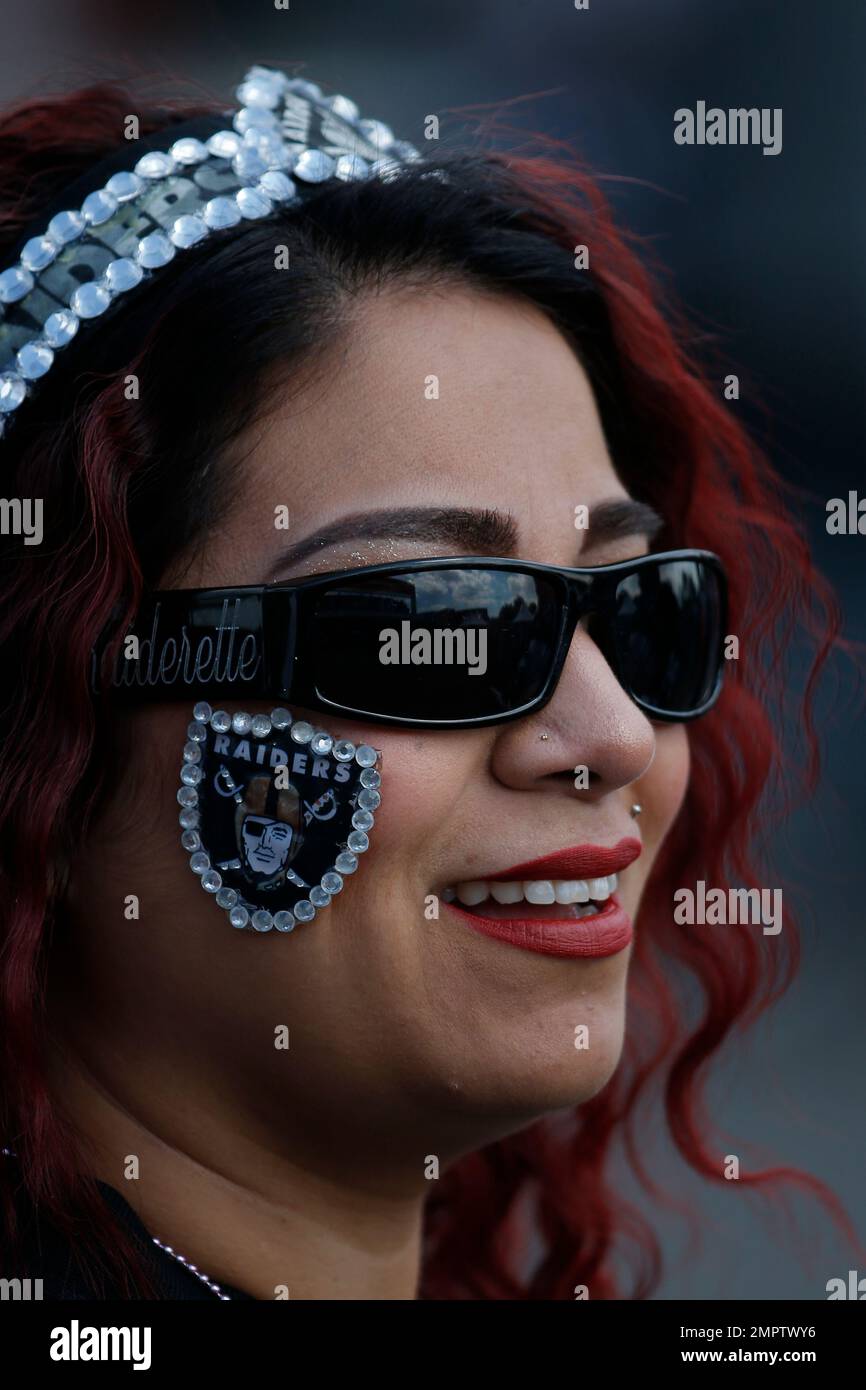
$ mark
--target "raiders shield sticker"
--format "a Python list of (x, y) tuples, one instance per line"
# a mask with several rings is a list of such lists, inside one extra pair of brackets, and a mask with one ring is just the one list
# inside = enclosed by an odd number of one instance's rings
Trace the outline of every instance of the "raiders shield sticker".
[(202, 886), (238, 929), (291, 932), (296, 925), (311, 921), (343, 888), (344, 879), (357, 870), (360, 856), (366, 851), (380, 798), (380, 754), (372, 747), (338, 739), (279, 708), (267, 715), (214, 711), (204, 702), (195, 706), (184, 749), (179, 792), (181, 843)]

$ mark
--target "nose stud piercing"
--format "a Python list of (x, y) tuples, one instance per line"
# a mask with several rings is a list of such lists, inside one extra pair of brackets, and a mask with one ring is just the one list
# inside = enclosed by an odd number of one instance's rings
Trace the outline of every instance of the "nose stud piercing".
[(640, 804), (636, 803), (631, 806), (630, 815), (631, 813), (632, 818), (637, 818), (642, 812), (643, 808)]
[(549, 741), (549, 736), (546, 732), (539, 735), (541, 741)]

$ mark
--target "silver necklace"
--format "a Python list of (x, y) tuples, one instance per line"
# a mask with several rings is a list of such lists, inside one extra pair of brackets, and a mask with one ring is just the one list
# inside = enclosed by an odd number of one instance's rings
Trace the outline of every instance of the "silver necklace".
[(192, 1273), (212, 1292), (223, 1301), (232, 1301), (230, 1295), (224, 1292), (218, 1284), (201, 1271), (193, 1264), (171, 1247), (163, 1243), (156, 1236), (150, 1236), (154, 1244)]
[[(221, 1287), (200, 1270), (190, 1261), (154, 1236), (150, 1237), (155, 1245), (192, 1273), (213, 1293), (223, 1301), (232, 1301), (231, 1296), (223, 1291)], [(3, 1145), (1, 1152), (9, 1157), (18, 1158), (17, 1154)]]

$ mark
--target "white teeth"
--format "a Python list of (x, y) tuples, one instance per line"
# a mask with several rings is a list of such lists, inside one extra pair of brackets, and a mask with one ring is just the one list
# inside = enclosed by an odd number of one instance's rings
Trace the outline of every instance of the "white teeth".
[(555, 895), (553, 882), (548, 880), (541, 880), (537, 881), (523, 881), (523, 893), (526, 901), (535, 904), (549, 904), (555, 902)]
[(501, 882), (491, 882), (489, 886), (491, 895), (495, 901), (501, 904), (520, 902), (524, 898), (523, 885), (520, 881), (503, 881)]
[(533, 904), (579, 904), (604, 903), (618, 887), (618, 875), (613, 875), (585, 880), (487, 881), (481, 880), (466, 881), (443, 890), (442, 896), (445, 901), (453, 901), (455, 895), (464, 906), (476, 906), (489, 897), (502, 904), (516, 903), (524, 900)]
[(584, 881), (570, 880), (555, 881), (554, 887), (556, 903), (565, 904), (571, 904), (588, 901), (589, 895)]
[(489, 895), (487, 882), (481, 881), (468, 881), (456, 885), (456, 894), (461, 903), (467, 906), (474, 906), (485, 900)]

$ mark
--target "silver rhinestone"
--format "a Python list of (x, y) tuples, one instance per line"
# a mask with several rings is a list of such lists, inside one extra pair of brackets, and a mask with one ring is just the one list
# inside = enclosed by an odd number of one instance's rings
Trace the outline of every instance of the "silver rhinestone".
[(174, 159), (167, 153), (154, 151), (143, 155), (134, 166), (134, 172), (142, 178), (151, 180), (164, 178), (176, 171), (176, 165)]
[(144, 190), (146, 186), (144, 180), (130, 171), (121, 171), (109, 178), (105, 186), (106, 190), (116, 198), (119, 203), (127, 202), (139, 196)]
[(193, 709), (193, 719), (203, 725), (208, 723), (212, 717), (213, 711), (210, 705), (207, 701), (201, 701), (196, 703)]
[(280, 122), (278, 117), (272, 112), (261, 107), (244, 107), (235, 114), (232, 123), (235, 130), (244, 136), (249, 132), (276, 133), (280, 130)]
[(243, 187), (236, 193), (235, 198), (242, 217), (253, 220), (261, 218), (269, 214), (272, 210), (272, 203), (266, 195), (251, 187)]
[(137, 286), (143, 280), (144, 276), (141, 266), (129, 257), (123, 257), (109, 263), (105, 271), (105, 278), (112, 292), (117, 293), (127, 292)]
[(202, 754), (200, 746), (197, 742), (189, 741), (184, 744), (183, 753), (183, 757), (186, 762), (194, 763), (200, 761)]
[(378, 791), (365, 789), (358, 795), (358, 807), (363, 810), (375, 811), (381, 803), (381, 797)]
[(147, 269), (159, 268), (169, 263), (176, 256), (176, 250), (167, 236), (161, 232), (155, 232), (146, 236), (139, 241), (136, 256), (139, 264)]
[(213, 713), (210, 720), (211, 728), (216, 732), (227, 732), (231, 727), (232, 722), (231, 717), (225, 710), (218, 710)]
[(202, 722), (194, 721), (189, 724), (187, 728), (187, 735), (188, 739), (195, 743), (203, 743), (206, 741), (207, 733), (206, 725)]
[(39, 272), (54, 261), (58, 253), (59, 248), (54, 240), (46, 236), (38, 236), (28, 240), (21, 252), (20, 259), (21, 264), (27, 271)]
[(237, 100), (244, 106), (263, 107), (273, 109), (279, 105), (281, 98), (281, 87), (275, 82), (271, 81), (264, 77), (250, 78), (240, 85), (236, 91)]
[(191, 165), (203, 162), (208, 156), (208, 149), (204, 142), (194, 137), (184, 137), (172, 143), (169, 153), (176, 162), (182, 165)]
[(295, 926), (295, 918), (292, 912), (286, 911), (278, 911), (274, 916), (274, 927), (281, 932), (288, 932), (293, 930)]
[(281, 706), (271, 711), (271, 719), (273, 727), (278, 730), (282, 730), (289, 727), (292, 721), (291, 713), (286, 709)]
[(318, 183), (326, 180), (334, 175), (335, 161), (331, 156), (322, 151), (313, 149), (307, 149), (299, 156), (292, 169), (293, 176), (309, 183)]
[(234, 198), (219, 196), (210, 200), (203, 209), (203, 217), (208, 227), (214, 230), (218, 230), (237, 225), (241, 221), (242, 217)]
[(353, 873), (357, 869), (358, 861), (355, 855), (349, 852), (342, 852), (335, 858), (335, 869), (343, 876)]
[(259, 178), (268, 170), (268, 164), (254, 148), (244, 145), (232, 161), (232, 168), (238, 178), (248, 182)]
[(74, 291), (70, 300), (70, 308), (79, 318), (86, 319), (96, 318), (106, 311), (111, 302), (111, 297), (108, 291), (95, 282), (87, 282)]
[(354, 101), (340, 94), (335, 94), (324, 98), (324, 102), (339, 118), (354, 124), (359, 118), (360, 112)]
[(207, 871), (210, 867), (210, 856), (202, 850), (192, 854), (189, 863), (189, 867), (195, 874), (200, 875)]
[(359, 830), (354, 830), (347, 836), (347, 848), (352, 852), (356, 854), (365, 852), (369, 847), (369, 838), (365, 833)]
[(393, 145), (395, 137), (393, 131), (383, 122), (373, 119), (363, 119), (358, 121), (358, 131), (381, 153), (385, 152)]
[(231, 910), (229, 916), (229, 920), (232, 926), (239, 929), (246, 927), (249, 921), (249, 913), (245, 907), (238, 905)]
[(316, 910), (312, 903), (309, 899), (302, 899), (295, 903), (293, 910), (296, 920), (303, 922), (312, 920), (315, 916)]
[(0, 274), (0, 303), (9, 304), (17, 302), (26, 296), (33, 288), (35, 283), (34, 278), (29, 270), (18, 266), (14, 266)]
[(232, 908), (237, 904), (238, 898), (238, 894), (233, 888), (221, 887), (216, 896), (216, 903), (222, 908), (227, 910)]
[(28, 380), (36, 380), (43, 376), (50, 368), (54, 360), (54, 353), (51, 348), (37, 341), (33, 341), (24, 345), (16, 357), (16, 365), (21, 376)]
[(26, 398), (26, 387), (22, 378), (16, 374), (4, 373), (0, 375), (0, 414), (9, 414), (18, 408)]
[(188, 852), (193, 852), (201, 849), (201, 839), (199, 833), (194, 830), (184, 831), (181, 837), (181, 846)]
[(261, 176), (258, 186), (270, 198), (277, 202), (287, 203), (297, 198), (297, 189), (291, 178), (279, 170), (269, 169)]
[(321, 908), (327, 906), (331, 900), (330, 894), (320, 886), (313, 886), (310, 891), (310, 902), (317, 908)]
[(100, 189), (88, 195), (84, 200), (81, 206), (81, 212), (86, 222), (93, 226), (98, 226), (108, 221), (118, 210), (118, 202), (115, 196), (106, 189)]
[(182, 769), (180, 774), (181, 782), (185, 785), (192, 786), (196, 786), (202, 781), (204, 774), (200, 768), (190, 763), (186, 763)]
[(271, 731), (271, 721), (268, 715), (262, 714), (257, 714), (252, 718), (251, 727), (251, 731), (255, 737), (262, 738), (267, 737)]
[(47, 230), (48, 235), (59, 245), (65, 245), (77, 239), (86, 228), (86, 223), (79, 211), (67, 210), (57, 214), (49, 223)]
[(347, 762), (352, 760), (355, 754), (355, 746), (350, 740), (341, 740), (334, 744), (333, 755), (336, 760), (340, 762)]
[(315, 733), (310, 741), (311, 748), (314, 753), (320, 755), (325, 755), (329, 753), (333, 746), (333, 739), (331, 735), (323, 731), (320, 731)]
[(231, 723), (233, 731), (239, 735), (243, 735), (250, 732), (252, 721), (251, 716), (245, 712), (239, 712), (233, 715)]
[(177, 793), (177, 800), (182, 806), (190, 808), (198, 805), (198, 793), (194, 788), (187, 786), (182, 786)]
[(178, 217), (174, 222), (169, 232), (169, 240), (180, 249), (187, 249), (207, 237), (209, 229), (203, 218), (197, 214), (189, 214)]
[(314, 732), (313, 726), (305, 721), (299, 721), (292, 726), (290, 736), (292, 740), (299, 744), (309, 743), (313, 736)]
[(259, 79), (273, 83), (282, 94), (290, 87), (289, 79), (282, 70), (260, 65), (253, 65), (246, 71), (244, 81), (250, 81)]
[(355, 760), (361, 767), (366, 768), (372, 767), (376, 763), (378, 755), (375, 748), (362, 744), (357, 749), (355, 753)]
[(188, 808), (183, 810), (178, 817), (179, 823), (183, 829), (196, 829), (200, 824), (200, 814), (197, 810)]
[(343, 886), (343, 882), (341, 876), (337, 873), (330, 871), (322, 875), (321, 884), (322, 887), (329, 895), (333, 896), (341, 891)]
[(365, 769), (360, 776), (360, 783), (365, 788), (375, 789), (381, 784), (381, 775), (374, 769)]
[(216, 894), (222, 888), (222, 876), (215, 870), (210, 870), (202, 875), (201, 881), (203, 889), (208, 892)]
[(275, 133), (270, 133), (259, 131), (249, 131), (244, 136), (244, 145), (252, 149), (265, 164), (267, 172), (280, 172), (292, 161), (293, 156), (291, 151), (281, 136)]
[(356, 155), (342, 155), (337, 158), (334, 172), (336, 177), (344, 181), (349, 181), (363, 179), (369, 176), (370, 168), (369, 163), (360, 156)]
[(252, 925), (255, 930), (262, 932), (271, 930), (273, 926), (273, 917), (271, 913), (262, 909), (260, 909), (253, 913), (252, 919)]
[(368, 810), (357, 810), (352, 817), (352, 824), (355, 829), (359, 831), (366, 831), (372, 828), (374, 824), (374, 817)]
[(241, 146), (241, 137), (234, 131), (224, 130), (211, 136), (206, 143), (211, 154), (221, 158), (231, 158), (237, 153)]
[(77, 332), (79, 327), (78, 317), (67, 310), (60, 310), (50, 315), (43, 326), (43, 335), (45, 339), (52, 347), (61, 348), (71, 341)]

